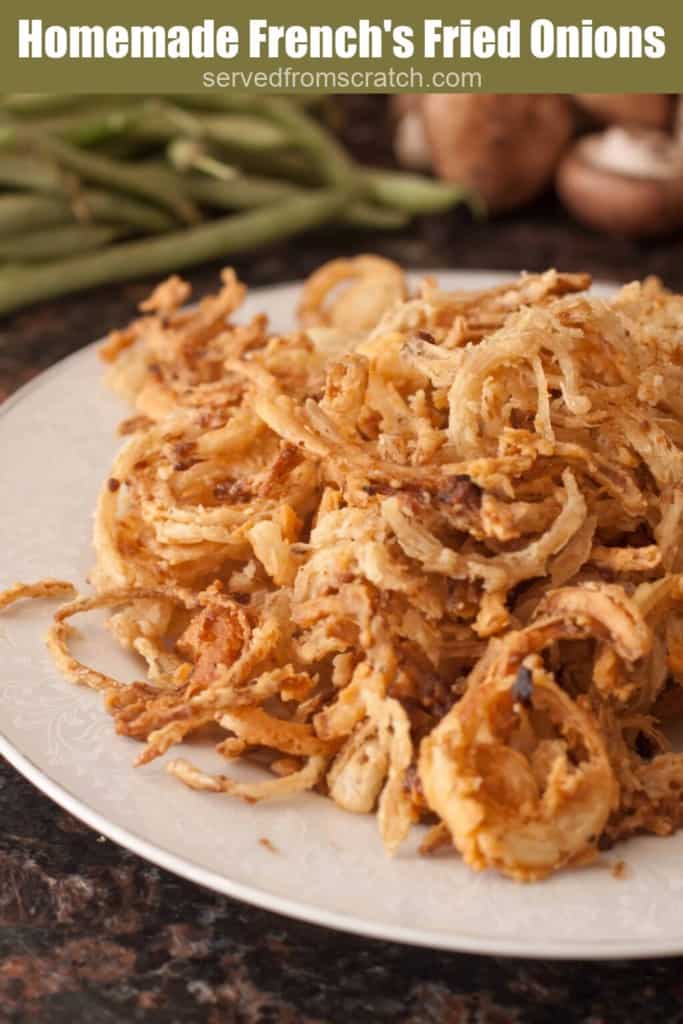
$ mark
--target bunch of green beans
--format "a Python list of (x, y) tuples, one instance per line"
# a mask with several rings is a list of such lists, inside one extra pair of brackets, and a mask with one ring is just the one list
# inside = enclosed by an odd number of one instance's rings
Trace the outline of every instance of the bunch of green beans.
[(161, 98), (96, 98), (0, 95), (0, 316), (39, 300), (105, 283), (173, 270), (266, 245), (327, 224), (376, 231), (401, 229), (416, 215), (443, 212), (468, 198), (460, 188), (417, 175), (363, 167), (353, 160), (321, 119), (295, 99), (221, 95)]

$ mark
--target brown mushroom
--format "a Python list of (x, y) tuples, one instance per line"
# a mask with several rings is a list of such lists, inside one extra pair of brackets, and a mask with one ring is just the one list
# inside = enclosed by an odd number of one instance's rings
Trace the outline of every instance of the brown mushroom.
[(556, 182), (558, 193), (570, 211), (587, 225), (612, 234), (635, 237), (668, 233), (683, 227), (683, 149), (677, 141), (661, 132), (644, 129), (613, 127), (604, 132), (585, 136), (578, 141), (559, 165)]
[(434, 170), (443, 179), (456, 182), (478, 194), (492, 213), (512, 209), (534, 198), (551, 180), (558, 160), (573, 134), (573, 120), (570, 105), (564, 97), (546, 94), (529, 95), (461, 94), (432, 94), (424, 96), (422, 106), (427, 138), (431, 148)]
[(596, 94), (574, 94), (574, 99), (579, 106), (597, 120), (606, 124), (630, 124), (663, 129), (670, 125), (673, 113), (673, 97), (661, 94)]

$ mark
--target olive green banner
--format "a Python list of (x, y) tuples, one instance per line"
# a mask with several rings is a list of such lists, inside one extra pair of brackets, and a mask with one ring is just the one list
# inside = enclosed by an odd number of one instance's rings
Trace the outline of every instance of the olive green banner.
[(555, 3), (485, 1), (456, 3), (431, 0), (427, 9), (406, 0), (344, 0), (338, 4), (307, 0), (265, 0), (239, 5), (206, 0), (193, 6), (173, 0), (120, 0), (112, 5), (81, 0), (4, 0), (0, 23), (0, 88), (3, 92), (112, 93), (235, 91), (243, 93), (484, 91), (489, 92), (683, 92), (683, 5), (669, 0)]

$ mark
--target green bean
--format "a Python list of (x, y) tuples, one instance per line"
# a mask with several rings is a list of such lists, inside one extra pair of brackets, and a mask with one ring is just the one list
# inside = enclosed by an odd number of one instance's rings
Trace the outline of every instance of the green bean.
[(174, 219), (165, 211), (137, 199), (118, 193), (92, 189), (94, 190), (85, 190), (74, 198), (72, 206), (78, 219), (108, 222), (128, 225), (144, 232), (155, 233), (170, 230), (176, 225)]
[(69, 256), (76, 251), (85, 251), (99, 249), (128, 233), (128, 229), (120, 226), (87, 224), (66, 224), (46, 230), (34, 231), (16, 237), (0, 238), (0, 261), (12, 263), (45, 263), (51, 260)]
[[(196, 200), (204, 205), (230, 210), (249, 209), (275, 202), (287, 196), (305, 194), (303, 189), (289, 183), (271, 179), (252, 176), (243, 176), (227, 181), (221, 181), (197, 175), (187, 175), (186, 191)], [(358, 199), (341, 213), (338, 219), (341, 224), (349, 227), (384, 230), (394, 230), (406, 226), (410, 219), (409, 214)]]
[(67, 113), (52, 117), (31, 121), (30, 128), (35, 133), (55, 135), (74, 145), (89, 147), (119, 137), (131, 131), (134, 125), (141, 117), (140, 104), (124, 107), (100, 110), (96, 107), (92, 109)]
[(192, 137), (209, 139), (225, 146), (259, 152), (285, 147), (288, 143), (288, 136), (272, 120), (248, 114), (233, 114), (211, 113), (195, 115), (163, 103), (132, 106), (109, 110), (69, 114), (32, 123), (31, 127), (46, 133), (57, 135), (73, 143), (86, 146), (126, 133), (133, 137), (157, 141), (167, 141), (180, 133)]
[(193, 138), (211, 140), (226, 148), (260, 152), (286, 147), (289, 141), (288, 134), (270, 118), (248, 113), (211, 112), (191, 113), (164, 101), (131, 104), (124, 101), (117, 107), (92, 108), (32, 121), (30, 126), (33, 131), (57, 136), (75, 145), (89, 146), (124, 135), (134, 138), (161, 142), (169, 140), (180, 134)]
[(55, 164), (47, 160), (42, 160), (26, 155), (19, 155), (0, 153), (0, 185), (41, 192), (63, 192), (65, 185), (65, 175)]
[(273, 179), (242, 176), (223, 181), (201, 175), (187, 175), (185, 182), (186, 191), (197, 202), (220, 209), (233, 210), (250, 209), (274, 202), (291, 195), (301, 194), (301, 190), (289, 183)]
[(125, 115), (125, 127), (134, 136), (155, 141), (167, 141), (180, 135), (191, 139), (214, 140), (239, 149), (262, 151), (287, 146), (289, 140), (286, 134), (268, 118), (249, 113), (191, 112), (175, 105), (167, 100), (149, 102), (132, 109), (118, 112), (122, 122)]
[(67, 194), (61, 196), (26, 193), (6, 195), (0, 195), (0, 237), (24, 230), (35, 230), (53, 225), (79, 221), (83, 222), (96, 221), (127, 225), (138, 230), (153, 233), (168, 230), (174, 226), (174, 220), (163, 211), (127, 196), (98, 190), (85, 190), (76, 194), (71, 200)]
[(168, 208), (186, 223), (198, 220), (198, 212), (193, 203), (178, 190), (176, 178), (158, 172), (152, 175), (136, 166), (81, 150), (51, 136), (42, 136), (36, 141), (40, 150), (86, 180), (136, 195)]
[(469, 195), (462, 187), (415, 174), (372, 169), (363, 173), (363, 180), (368, 196), (380, 203), (414, 214), (426, 214), (444, 212), (460, 202), (469, 201)]
[(308, 158), (308, 154), (293, 147), (285, 150), (275, 150), (266, 154), (245, 150), (238, 152), (236, 150), (229, 153), (230, 162), (246, 175), (264, 176), (308, 188), (322, 186), (327, 180), (318, 167)]
[(140, 111), (137, 117), (131, 118), (129, 128), (132, 134), (162, 141), (181, 135), (191, 138), (213, 141), (223, 147), (232, 150), (260, 153), (285, 148), (290, 144), (289, 134), (270, 118), (249, 113), (190, 113), (165, 101)]
[(411, 217), (409, 213), (372, 203), (358, 198), (343, 213), (339, 222), (345, 226), (361, 229), (372, 230), (398, 230), (407, 226), (410, 222)]
[(200, 129), (203, 136), (228, 148), (245, 149), (258, 152), (262, 152), (286, 147), (289, 142), (288, 134), (276, 124), (266, 119), (250, 115), (235, 114), (231, 115), (227, 114), (213, 115), (208, 114), (198, 119)]
[(123, 137), (165, 142), (179, 132), (198, 131), (197, 125), (202, 120), (186, 112), (155, 100), (131, 102), (129, 97), (121, 97), (115, 106), (104, 97), (84, 109), (69, 110), (54, 116), (31, 120), (27, 125), (34, 134), (48, 134), (57, 136), (74, 145), (90, 146)]
[(212, 156), (207, 150), (203, 143), (194, 139), (176, 138), (166, 147), (166, 154), (172, 166), (184, 174), (189, 171), (194, 170), (200, 171), (212, 178), (224, 181), (236, 178), (239, 174), (238, 169)]
[(337, 188), (321, 190), (294, 196), (278, 203), (154, 238), (127, 242), (109, 248), (96, 255), (78, 256), (40, 267), (8, 267), (0, 271), (0, 316), (33, 302), (101, 284), (170, 271), (255, 248), (319, 226), (337, 215), (349, 200), (349, 189)]
[[(287, 134), (291, 144), (302, 150), (313, 164), (318, 181), (329, 183), (339, 183), (347, 186), (354, 176), (354, 166), (344, 149), (328, 131), (299, 105), (292, 103), (288, 98), (258, 97), (229, 93), (222, 93), (213, 97), (175, 96), (175, 100), (178, 104), (195, 108), (210, 103), (213, 109), (235, 114), (247, 114), (264, 117), (274, 122)], [(282, 154), (282, 158), (289, 158), (291, 154)]]
[(0, 196), (0, 238), (25, 230), (49, 227), (51, 225), (66, 223), (73, 220), (73, 214), (67, 203), (57, 196), (26, 193), (4, 195)]
[(263, 101), (263, 111), (285, 129), (289, 131), (291, 137), (311, 157), (320, 173), (323, 181), (348, 187), (356, 178), (354, 166), (346, 152), (331, 134), (303, 110), (295, 107), (285, 100), (278, 98)]

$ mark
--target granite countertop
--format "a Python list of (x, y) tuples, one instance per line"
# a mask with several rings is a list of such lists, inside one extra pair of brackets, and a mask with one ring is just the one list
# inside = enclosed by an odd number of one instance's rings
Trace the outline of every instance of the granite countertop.
[[(113, 1024), (117, 1022), (266, 1024), (391, 1022), (395, 1024), (535, 1024), (553, 1019), (591, 1024), (625, 1021), (683, 1023), (683, 959), (590, 964), (529, 961), (448, 954), (358, 938), (294, 922), (217, 895), (162, 871), (100, 836), (51, 803), (5, 763), (0, 765), (0, 1022)], [(301, 277), (323, 260), (343, 252), (381, 251), (409, 265), (541, 269), (553, 264), (565, 270), (589, 269), (600, 277), (624, 280), (658, 272), (669, 286), (683, 289), (683, 237), (648, 246), (599, 238), (575, 228), (551, 202), (498, 223), (471, 224), (465, 214), (421, 224), (409, 237), (308, 239), (236, 261), (246, 282), (256, 285)], [(127, 319), (147, 290), (147, 282), (136, 282), (33, 307), (0, 324), (0, 400), (45, 367)], [(216, 286), (216, 265), (189, 273), (199, 292)]]

